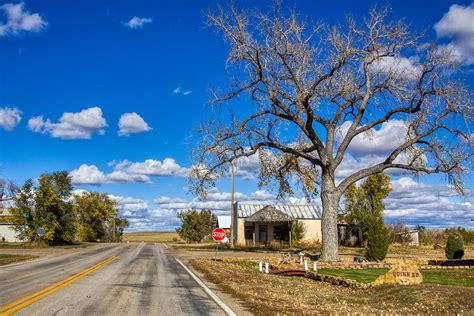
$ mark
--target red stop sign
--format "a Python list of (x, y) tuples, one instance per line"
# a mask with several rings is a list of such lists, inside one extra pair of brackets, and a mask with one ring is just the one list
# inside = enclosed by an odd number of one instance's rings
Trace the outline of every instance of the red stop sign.
[(221, 228), (217, 228), (213, 230), (212, 234), (212, 238), (216, 241), (222, 241), (226, 236), (226, 232)]

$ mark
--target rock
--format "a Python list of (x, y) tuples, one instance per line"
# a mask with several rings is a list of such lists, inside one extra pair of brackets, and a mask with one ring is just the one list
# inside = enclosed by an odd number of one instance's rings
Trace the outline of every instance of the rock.
[(422, 275), (416, 265), (404, 263), (400, 263), (393, 266), (390, 271), (383, 275), (378, 277), (373, 283), (373, 285), (386, 284), (390, 284), (411, 285), (418, 284), (422, 283)]

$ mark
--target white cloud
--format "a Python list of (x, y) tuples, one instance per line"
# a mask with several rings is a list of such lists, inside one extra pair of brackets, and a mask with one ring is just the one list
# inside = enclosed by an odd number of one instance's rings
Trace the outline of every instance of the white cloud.
[(101, 171), (94, 165), (90, 165), (83, 164), (79, 168), (74, 170), (69, 173), (72, 178), (72, 184), (85, 184), (98, 185), (106, 182), (106, 178), (105, 174)]
[(134, 16), (127, 22), (123, 24), (125, 25), (132, 29), (136, 29), (141, 28), (146, 24), (152, 23), (154, 19), (150, 18), (146, 18)]
[(132, 162), (125, 160), (119, 162), (115, 161), (109, 163), (109, 166), (113, 166), (115, 168), (109, 173), (105, 173), (98, 168), (97, 166), (84, 164), (70, 172), (73, 184), (83, 184), (100, 185), (106, 183), (125, 183), (150, 182), (150, 176), (164, 176), (187, 177), (189, 173), (188, 169), (180, 166), (173, 158), (166, 158), (162, 161), (148, 159), (142, 162)]
[[(339, 179), (345, 178), (360, 169), (369, 167), (382, 162), (387, 158), (390, 153), (401, 145), (407, 141), (408, 127), (406, 122), (402, 120), (391, 120), (381, 124), (379, 129), (371, 129), (364, 133), (357, 135), (352, 141), (349, 146), (342, 162), (336, 171), (336, 177)], [(341, 125), (336, 133), (336, 138), (339, 143), (342, 141), (352, 123), (348, 121)], [(412, 161), (408, 152), (404, 151), (398, 155), (394, 162), (396, 163), (407, 164)], [(388, 175), (407, 175), (411, 173), (407, 170), (390, 168), (385, 171)], [(415, 163), (418, 164), (424, 164), (428, 161), (425, 155), (421, 155)]]
[(390, 76), (396, 79), (401, 80), (407, 79), (408, 80), (417, 80), (420, 78), (422, 71), (422, 67), (419, 65), (417, 57), (412, 57), (408, 58), (399, 56), (386, 56), (381, 58), (375, 62), (371, 65), (370, 70), (374, 73)]
[(172, 94), (177, 95), (188, 95), (192, 93), (192, 91), (183, 89), (182, 87), (179, 87), (175, 88), (172, 92)]
[(385, 201), (386, 208), (384, 215), (387, 222), (393, 223), (401, 221), (413, 226), (418, 225), (423, 225), (429, 227), (440, 228), (461, 226), (470, 229), (474, 228), (471, 220), (474, 213), (474, 205), (471, 201), (457, 197), (454, 189), (447, 185), (438, 185), (419, 183), (408, 177), (404, 177), (392, 181), (392, 191), (389, 196)]
[[(407, 137), (407, 125), (405, 121), (395, 119), (382, 123), (380, 128), (377, 130), (372, 128), (366, 132), (358, 135), (353, 139), (348, 148), (348, 152), (355, 156), (380, 155), (388, 154), (406, 141)], [(336, 139), (341, 142), (346, 134), (352, 122), (344, 122), (337, 131)]]
[(116, 170), (106, 175), (108, 181), (106, 182), (119, 183), (124, 183), (145, 182), (150, 182), (150, 178), (149, 177), (145, 175), (133, 174), (128, 173), (121, 170)]
[(152, 129), (145, 121), (141, 116), (134, 112), (132, 113), (125, 113), (121, 115), (119, 122), (119, 130), (118, 134), (121, 136), (128, 136), (132, 133), (137, 133), (149, 131)]
[[(377, 164), (383, 162), (388, 157), (385, 155), (370, 155), (359, 157), (355, 157), (347, 153), (339, 166), (336, 171), (336, 177), (338, 180), (342, 180), (357, 171)], [(383, 171), (387, 174), (392, 176), (409, 175), (410, 171), (402, 169), (394, 168), (390, 168)], [(394, 163), (408, 164), (410, 161), (409, 155), (405, 152), (401, 152), (395, 160)], [(414, 163), (419, 164), (426, 162), (426, 156), (422, 156)]]
[(42, 30), (48, 23), (37, 13), (30, 14), (25, 8), (24, 2), (16, 4), (10, 3), (6, 3), (0, 6), (0, 11), (2, 11), (6, 21), (2, 22), (0, 20), (0, 36), (12, 35), (16, 35), (25, 32), (38, 32)]
[(166, 158), (162, 161), (152, 159), (148, 159), (142, 162), (133, 162), (126, 160), (119, 162), (115, 162), (115, 169), (123, 171), (130, 174), (135, 174), (151, 176), (170, 176), (187, 177), (189, 173), (188, 169), (181, 166), (172, 158)]
[(145, 212), (149, 207), (146, 201), (137, 198), (127, 197), (117, 196), (113, 195), (109, 195), (109, 197), (113, 200), (117, 202), (119, 211), (124, 212), (129, 212), (129, 214), (133, 214), (141, 212)]
[(0, 128), (2, 128), (7, 131), (12, 131), (15, 127), (21, 121), (21, 117), (22, 113), (18, 108), (12, 108), (7, 107), (3, 108), (0, 108)]
[(468, 64), (474, 64), (474, 4), (472, 3), (466, 6), (454, 4), (450, 7), (448, 12), (433, 26), (439, 38), (446, 38), (452, 41), (444, 47), (452, 52), (458, 59), (461, 63)]
[(108, 174), (106, 174), (98, 169), (98, 166), (92, 165), (82, 164), (79, 168), (75, 169), (70, 172), (70, 176), (72, 177), (72, 183), (78, 185), (82, 184), (95, 185), (100, 185), (106, 183), (121, 183), (144, 182), (149, 182), (149, 177), (145, 175), (138, 175), (130, 174), (120, 171), (114, 171)]
[(28, 122), (28, 127), (34, 132), (48, 134), (55, 138), (66, 139), (90, 139), (94, 133), (101, 135), (105, 133), (104, 129), (107, 125), (105, 118), (103, 117), (101, 108), (97, 107), (91, 107), (93, 108), (88, 108), (76, 113), (66, 112), (60, 117), (58, 123), (53, 123), (48, 119), (44, 120), (43, 116), (32, 117)]
[(161, 209), (154, 209), (150, 208), (147, 202), (139, 198), (118, 196), (114, 195), (109, 195), (111, 199), (117, 202), (120, 216), (127, 219), (129, 222), (129, 226), (126, 231), (174, 231), (179, 225), (179, 221), (176, 216), (177, 210)]
[[(341, 164), (336, 171), (336, 176), (339, 180), (350, 175), (358, 170), (383, 162), (392, 151), (402, 144), (403, 144), (407, 136), (407, 125), (405, 121), (401, 120), (391, 120), (382, 124), (379, 129), (372, 129), (355, 137), (349, 146), (347, 151)], [(235, 160), (235, 176), (248, 180), (255, 180), (258, 176), (260, 168), (260, 160), (257, 154), (247, 157), (242, 157)], [(340, 126), (336, 133), (336, 140), (340, 143), (347, 132), (352, 122), (348, 121)], [(406, 152), (402, 152), (395, 160), (396, 163), (409, 163), (409, 156)], [(391, 175), (404, 175), (409, 174), (409, 171), (398, 169), (388, 169), (386, 172)], [(424, 162), (426, 157), (422, 156), (419, 162)]]
[(255, 179), (259, 172), (260, 168), (260, 160), (257, 154), (251, 156), (247, 157), (241, 157), (235, 160), (235, 175), (247, 180), (251, 180)]
[[(201, 210), (202, 209), (209, 209), (217, 214), (228, 214), (231, 206), (231, 192), (221, 192), (217, 189), (212, 189), (204, 199), (195, 198), (191, 200), (187, 200), (180, 198), (173, 198), (164, 196), (156, 198), (154, 202), (159, 205), (160, 209), (166, 209), (180, 211), (180, 210), (195, 209)], [(276, 202), (276, 196), (265, 190), (258, 190), (250, 194), (246, 194), (239, 192), (235, 192), (234, 195), (235, 201), (244, 202), (250, 202), (262, 204), (271, 204)]]

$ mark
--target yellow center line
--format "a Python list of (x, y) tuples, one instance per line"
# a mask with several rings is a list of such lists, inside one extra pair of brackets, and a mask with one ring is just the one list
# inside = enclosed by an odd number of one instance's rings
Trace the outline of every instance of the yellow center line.
[(73, 275), (67, 278), (45, 288), (39, 291), (26, 296), (22, 298), (12, 302), (4, 306), (0, 307), (0, 316), (6, 316), (27, 306), (57, 291), (91, 273), (115, 261), (119, 257), (113, 256), (87, 269)]
[(2, 307), (0, 307), (0, 312), (1, 312), (11, 307), (29, 299), (40, 294), (41, 294), (58, 286), (87, 272), (97, 267), (102, 265), (110, 260), (111, 260), (115, 257), (111, 257), (89, 268), (71, 276), (67, 278), (49, 286), (39, 291), (22, 298), (18, 300), (8, 304)]

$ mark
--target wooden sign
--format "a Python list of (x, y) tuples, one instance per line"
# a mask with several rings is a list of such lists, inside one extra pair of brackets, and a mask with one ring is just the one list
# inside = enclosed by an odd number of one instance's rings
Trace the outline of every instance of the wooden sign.
[(390, 284), (411, 285), (418, 284), (422, 283), (422, 275), (416, 265), (402, 263), (393, 266), (390, 271), (383, 275), (378, 277), (374, 282), (375, 285), (380, 284)]

